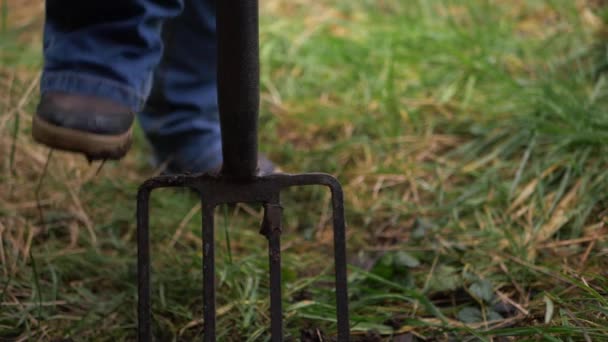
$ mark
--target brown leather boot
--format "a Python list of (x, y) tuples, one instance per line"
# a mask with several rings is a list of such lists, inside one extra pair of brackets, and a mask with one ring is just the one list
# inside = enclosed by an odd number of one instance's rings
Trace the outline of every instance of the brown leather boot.
[(127, 153), (132, 141), (132, 130), (135, 114), (127, 107), (103, 98), (58, 92), (51, 92), (43, 94), (33, 121), (32, 134), (35, 140), (52, 148), (74, 152), (83, 153), (89, 160), (106, 159), (120, 159)]

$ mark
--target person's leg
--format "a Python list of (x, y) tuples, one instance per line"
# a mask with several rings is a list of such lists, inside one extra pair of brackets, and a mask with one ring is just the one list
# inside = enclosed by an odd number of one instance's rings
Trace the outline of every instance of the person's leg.
[(127, 150), (120, 150), (117, 154), (88, 150), (92, 146), (115, 142), (111, 139), (130, 139), (130, 134), (124, 131), (125, 126), (130, 129), (133, 113), (140, 111), (150, 91), (153, 71), (159, 62), (162, 54), (161, 26), (164, 20), (178, 15), (182, 9), (182, 0), (126, 0), (116, 1), (94, 0), (46, 0), (46, 19), (44, 31), (44, 66), (41, 82), (41, 103), (34, 123), (33, 132), (36, 139), (50, 146), (84, 153), (90, 157), (101, 157), (120, 158)]
[(166, 47), (161, 61), (154, 74), (152, 91), (143, 111), (139, 116), (141, 125), (153, 148), (159, 162), (168, 162), (169, 172), (203, 172), (218, 168), (222, 163), (220, 130), (218, 112), (216, 82), (216, 58), (215, 0), (186, 0), (183, 13), (178, 17), (167, 21), (164, 26), (162, 35)]

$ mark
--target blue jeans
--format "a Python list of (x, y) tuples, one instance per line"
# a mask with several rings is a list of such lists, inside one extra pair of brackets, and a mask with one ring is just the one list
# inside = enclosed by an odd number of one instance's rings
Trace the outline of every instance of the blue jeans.
[(102, 97), (124, 104), (139, 114), (140, 124), (160, 161), (170, 160), (175, 169), (191, 171), (204, 171), (217, 166), (222, 162), (216, 83), (216, 55), (215, 0), (122, 0), (118, 1), (98, 0), (47, 0), (44, 34), (44, 67), (41, 82), (41, 93), (57, 91)]

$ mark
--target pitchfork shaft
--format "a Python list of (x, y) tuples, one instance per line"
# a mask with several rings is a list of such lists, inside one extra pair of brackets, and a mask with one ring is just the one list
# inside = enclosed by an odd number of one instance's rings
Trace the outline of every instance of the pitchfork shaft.
[(234, 178), (251, 178), (256, 175), (257, 167), (257, 133), (259, 106), (259, 49), (258, 26), (258, 0), (223, 0), (217, 1), (218, 61), (218, 99), (221, 128), (223, 159), (223, 165), (222, 174)]

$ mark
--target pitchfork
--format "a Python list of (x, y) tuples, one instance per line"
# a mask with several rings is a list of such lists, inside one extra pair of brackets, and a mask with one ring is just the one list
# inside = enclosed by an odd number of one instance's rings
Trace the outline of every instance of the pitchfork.
[(223, 152), (223, 166), (219, 174), (179, 175), (168, 175), (152, 178), (143, 183), (139, 189), (137, 200), (138, 268), (138, 341), (152, 341), (151, 324), (149, 224), (149, 197), (153, 189), (168, 187), (186, 187), (192, 189), (200, 195), (203, 215), (202, 224), (203, 248), (203, 295), (204, 341), (215, 341), (216, 335), (214, 235), (214, 208), (222, 204), (247, 203), (261, 203), (265, 209), (260, 231), (267, 239), (269, 245), (271, 341), (283, 341), (283, 324), (281, 294), (281, 255), (280, 244), (282, 208), (280, 204), (280, 191), (288, 187), (310, 185), (325, 185), (331, 190), (332, 200), (334, 239), (335, 276), (338, 341), (348, 341), (349, 335), (346, 251), (343, 194), (340, 184), (333, 176), (322, 173), (259, 175), (257, 168), (257, 134), (259, 103), (259, 67), (258, 0), (217, 0), (218, 63), (218, 96)]

